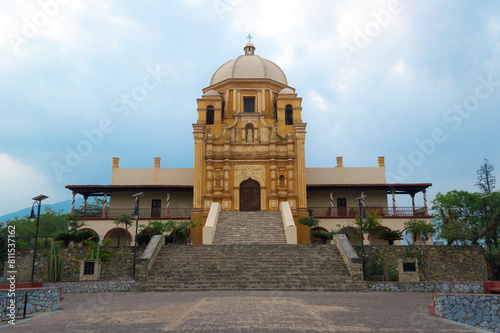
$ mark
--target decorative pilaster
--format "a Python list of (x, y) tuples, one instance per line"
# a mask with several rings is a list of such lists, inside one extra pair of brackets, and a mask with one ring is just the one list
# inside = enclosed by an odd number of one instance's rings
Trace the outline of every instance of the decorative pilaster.
[(194, 169), (194, 177), (193, 200), (193, 211), (198, 212), (202, 211), (202, 197), (204, 166), (203, 146), (204, 130), (204, 125), (194, 124), (193, 125), (194, 132), (193, 133), (195, 144)]
[(305, 123), (301, 124), (295, 124), (296, 136), (296, 177), (297, 181), (298, 197), (298, 208), (303, 210), (307, 210), (307, 194), (306, 185), (305, 162), (305, 146), (306, 124)]

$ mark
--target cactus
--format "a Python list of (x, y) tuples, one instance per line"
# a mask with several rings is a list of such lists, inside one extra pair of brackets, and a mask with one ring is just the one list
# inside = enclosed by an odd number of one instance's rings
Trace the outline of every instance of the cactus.
[(62, 269), (63, 263), (62, 259), (59, 254), (59, 247), (56, 242), (52, 241), (51, 249), (51, 253), (49, 258), (48, 273), (48, 280), (51, 281), (61, 281), (62, 279)]
[(96, 259), (101, 259), (99, 258), (100, 256), (100, 246), (101, 248), (100, 243), (99, 241), (97, 244), (97, 250)]

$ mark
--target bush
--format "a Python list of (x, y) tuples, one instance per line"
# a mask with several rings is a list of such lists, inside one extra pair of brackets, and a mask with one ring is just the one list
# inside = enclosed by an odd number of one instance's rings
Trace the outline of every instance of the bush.
[(393, 245), (393, 242), (396, 240), (402, 240), (402, 231), (397, 230), (393, 230), (381, 229), (379, 232), (379, 239), (385, 240), (388, 241), (389, 245)]
[(59, 232), (54, 239), (56, 241), (62, 241), (65, 247), (68, 247), (71, 241), (75, 241), (76, 239), (76, 234), (78, 234), (74, 232), (64, 231), (63, 232)]
[(325, 244), (327, 240), (330, 240), (334, 238), (335, 233), (334, 231), (328, 232), (324, 230), (314, 230), (310, 232), (313, 238), (314, 237), (320, 239), (322, 244)]

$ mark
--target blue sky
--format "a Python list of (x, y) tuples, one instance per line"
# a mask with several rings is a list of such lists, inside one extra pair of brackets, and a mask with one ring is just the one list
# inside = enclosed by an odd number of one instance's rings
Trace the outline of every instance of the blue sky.
[(334, 167), (336, 156), (344, 156), (344, 167), (377, 166), (377, 156), (385, 156), (389, 182), (432, 182), (429, 200), (437, 193), (457, 189), (475, 191), (476, 171), (485, 157), (500, 171), (499, 125), (500, 121), (500, 3), (489, 1), (324, 1), (230, 0), (138, 1), (57, 0), (2, 2), (0, 16), (0, 216), (30, 206), (33, 195), (49, 195), (48, 204), (70, 199), (72, 193), (63, 187), (68, 184), (110, 184), (112, 157), (121, 157), (121, 167), (153, 167), (153, 157), (162, 157), (162, 167), (193, 167), (192, 123), (196, 121), (196, 102), (219, 65), (242, 54), (247, 34), (252, 33), (257, 54), (276, 63), (285, 71), (289, 83), (303, 99), (303, 120), (307, 122), (306, 161), (308, 167)]

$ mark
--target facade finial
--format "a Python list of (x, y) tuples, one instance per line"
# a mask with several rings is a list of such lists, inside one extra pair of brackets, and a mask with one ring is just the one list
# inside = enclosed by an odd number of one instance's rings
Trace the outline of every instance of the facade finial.
[(249, 43), (251, 43), (251, 39), (253, 38), (250, 33), (247, 37), (249, 39)]

